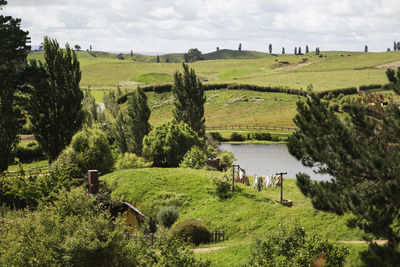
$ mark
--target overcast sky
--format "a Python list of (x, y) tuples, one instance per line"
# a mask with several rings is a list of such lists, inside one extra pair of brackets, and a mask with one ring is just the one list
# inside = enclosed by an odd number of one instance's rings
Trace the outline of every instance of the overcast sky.
[(79, 44), (84, 50), (92, 44), (93, 50), (112, 51), (159, 52), (185, 52), (190, 48), (197, 48), (204, 53), (214, 51), (216, 47), (234, 49), (242, 42), (242, 50), (267, 51), (270, 42), (273, 47), (273, 52), (280, 53), (283, 45), (288, 53), (293, 53), (294, 47), (309, 45), (312, 50), (317, 46), (322, 50), (362, 51), (367, 44), (370, 51), (386, 51), (387, 47), (393, 48), (393, 41), (400, 41), (400, 0), (240, 0), (86, 0), (8, 0), (8, 4), (0, 13), (22, 18), (22, 28), (29, 31), (33, 45), (39, 45), (45, 35), (57, 39), (61, 45), (67, 42), (72, 45)]

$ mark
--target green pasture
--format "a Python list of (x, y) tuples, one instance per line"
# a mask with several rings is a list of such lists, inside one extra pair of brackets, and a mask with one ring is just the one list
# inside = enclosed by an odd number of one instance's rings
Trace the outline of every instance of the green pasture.
[(210, 189), (212, 185), (211, 180), (213, 176), (221, 176), (221, 172), (176, 168), (149, 168), (118, 171), (99, 178), (112, 188), (112, 198), (130, 202), (140, 209), (144, 214), (155, 214), (160, 207), (172, 205), (178, 206), (180, 214), (178, 222), (193, 218), (201, 220), (210, 230), (218, 229), (227, 231), (228, 240), (222, 243), (212, 244), (206, 246), (223, 246), (227, 247), (221, 250), (199, 254), (198, 257), (209, 258), (214, 262), (214, 266), (236, 266), (247, 262), (249, 246), (254, 237), (261, 236), (274, 229), (281, 223), (287, 223), (296, 222), (304, 227), (308, 231), (317, 233), (331, 240), (362, 240), (362, 233), (356, 229), (349, 229), (346, 225), (346, 221), (351, 215), (340, 216), (315, 210), (312, 206), (310, 200), (305, 198), (295, 184), (295, 179), (284, 179), (284, 198), (292, 200), (294, 204), (291, 208), (280, 205), (280, 188), (264, 190), (260, 192), (255, 191), (252, 186), (247, 187), (241, 184), (237, 185), (235, 196), (229, 199), (222, 200)]
[[(221, 50), (220, 51), (207, 54), (206, 59), (211, 59), (193, 63), (189, 66), (194, 68), (200, 79), (205, 83), (244, 83), (260, 85), (283, 86), (299, 89), (305, 89), (309, 84), (313, 84), (315, 90), (320, 91), (367, 84), (386, 83), (385, 69), (377, 69), (376, 66), (400, 60), (400, 51), (376, 53), (344, 52), (327, 52), (321, 51), (322, 57), (316, 56), (314, 52), (305, 55), (279, 54), (270, 55), (264, 52)], [(91, 86), (92, 89), (103, 88), (114, 88), (118, 85), (124, 88), (131, 89), (135, 88), (139, 85), (158, 84), (172, 81), (174, 72), (181, 69), (182, 54), (172, 54), (160, 56), (161, 63), (155, 63), (155, 56), (136, 55), (132, 57), (128, 54), (124, 56), (124, 60), (117, 59), (117, 55), (103, 52), (93, 52), (79, 51), (78, 56), (80, 61), (82, 73), (81, 87)], [(34, 52), (29, 55), (29, 59), (43, 59), (43, 52)], [(171, 58), (170, 63), (165, 62), (166, 57)]]

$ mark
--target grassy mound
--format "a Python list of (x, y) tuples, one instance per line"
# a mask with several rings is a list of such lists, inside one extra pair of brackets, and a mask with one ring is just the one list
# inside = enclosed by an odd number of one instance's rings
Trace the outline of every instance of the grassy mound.
[(357, 230), (348, 229), (345, 224), (348, 214), (341, 217), (331, 214), (314, 210), (309, 200), (303, 197), (297, 188), (293, 179), (284, 179), (284, 198), (293, 200), (294, 204), (291, 208), (280, 205), (280, 188), (265, 190), (258, 192), (239, 183), (237, 192), (232, 198), (225, 200), (220, 200), (217, 195), (207, 189), (211, 184), (211, 177), (221, 175), (221, 173), (202, 170), (183, 169), (177, 168), (170, 169), (155, 168), (128, 170), (113, 172), (100, 178), (113, 188), (112, 198), (121, 198), (134, 204), (146, 214), (153, 212), (164, 206), (175, 205), (179, 207), (180, 215), (178, 223), (190, 219), (200, 219), (210, 230), (217, 229), (225, 229), (230, 239), (237, 239), (250, 238), (255, 235), (260, 235), (275, 228), (279, 223), (295, 220), (309, 231), (315, 231), (331, 240), (361, 240), (361, 233)]

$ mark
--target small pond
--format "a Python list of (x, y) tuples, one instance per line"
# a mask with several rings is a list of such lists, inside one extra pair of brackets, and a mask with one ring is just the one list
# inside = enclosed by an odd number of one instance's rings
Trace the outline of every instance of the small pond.
[(233, 152), (240, 166), (245, 169), (248, 175), (252, 175), (267, 176), (274, 175), (279, 172), (288, 172), (284, 177), (291, 178), (295, 178), (297, 173), (301, 172), (309, 174), (312, 180), (326, 181), (331, 179), (329, 175), (315, 174), (312, 169), (304, 166), (288, 152), (286, 144), (222, 144), (218, 146), (222, 150)]

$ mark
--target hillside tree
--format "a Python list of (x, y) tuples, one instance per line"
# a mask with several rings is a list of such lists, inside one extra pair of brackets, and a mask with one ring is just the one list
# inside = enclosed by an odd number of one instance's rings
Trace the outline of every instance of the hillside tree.
[(294, 54), (297, 55), (297, 47), (295, 47), (294, 50)]
[(193, 49), (189, 49), (187, 53), (184, 54), (184, 59), (186, 63), (192, 63), (198, 61), (203, 60), (202, 54), (201, 50), (200, 52), (197, 48), (191, 48)]
[(160, 57), (161, 56), (157, 55), (156, 60), (157, 63), (160, 63)]
[(286, 48), (282, 47), (282, 54), (285, 54), (285, 49)]
[(241, 51), (242, 49), (242, 44), (240, 42), (238, 49), (238, 51)]
[(398, 42), (397, 43), (397, 50), (400, 50), (400, 41)]
[(302, 54), (301, 49), (301, 47), (299, 47), (298, 50), (298, 55), (301, 55)]
[[(400, 108), (391, 99), (379, 94), (370, 94), (366, 92), (359, 95), (357, 101), (353, 101), (347, 119), (342, 119), (329, 106), (329, 102), (323, 101), (314, 92), (309, 92), (306, 101), (297, 103), (298, 113), (293, 120), (299, 129), (293, 134), (288, 143), (289, 152), (306, 166), (318, 168), (319, 172), (329, 174), (334, 178), (330, 181), (320, 182), (312, 182), (307, 174), (300, 173), (296, 175), (297, 179), (297, 185), (303, 194), (311, 199), (313, 207), (319, 210), (331, 212), (341, 215), (348, 212), (354, 215), (348, 222), (348, 226), (360, 228), (365, 234), (365, 238), (369, 241), (373, 239), (385, 239), (389, 242), (382, 247), (370, 242), (368, 251), (363, 254), (363, 261), (368, 266), (397, 266), (400, 261), (400, 232), (398, 226), (400, 222), (400, 170), (398, 162), (400, 161)], [(391, 88), (400, 95), (400, 68), (396, 72), (388, 69), (387, 74)]]
[(83, 93), (79, 85), (81, 78), (80, 64), (75, 53), (67, 43), (64, 49), (60, 49), (58, 42), (45, 36), (44, 41), (44, 62), (31, 60), (27, 73), (30, 86), (28, 90), (29, 96), (27, 107), (28, 112), (33, 125), (33, 131), (36, 139), (48, 157), (50, 162), (56, 159), (61, 152), (70, 142), (74, 134), (80, 129), (85, 116), (82, 107)]
[(177, 122), (182, 121), (186, 123), (201, 137), (205, 137), (205, 128), (204, 105), (206, 99), (203, 86), (199, 79), (197, 79), (194, 69), (189, 69), (188, 65), (183, 63), (183, 73), (176, 71), (174, 75), (174, 85), (172, 88), (172, 93), (175, 98), (173, 111), (173, 115)]
[(91, 44), (89, 48), (90, 50), (91, 52), (92, 50), (92, 46)]
[(369, 46), (365, 45), (364, 52), (368, 52), (368, 47)]
[(397, 49), (397, 45), (396, 41), (394, 41), (393, 48), (394, 51), (398, 50)]
[(135, 153), (137, 155), (142, 155), (143, 139), (150, 131), (151, 129), (149, 122), (151, 112), (148, 106), (147, 101), (147, 97), (144, 91), (139, 87), (134, 93), (128, 97), (127, 105), (126, 114), (124, 114), (124, 125), (126, 142), (127, 148), (127, 152)]
[(272, 44), (269, 44), (269, 53), (272, 54)]
[(77, 44), (73, 47), (77, 50), (80, 51), (81, 50), (81, 46)]
[[(22, 115), (19, 98), (17, 94), (20, 90), (23, 83), (23, 72), (26, 66), (26, 58), (30, 50), (28, 32), (24, 31), (20, 29), (21, 20), (7, 16), (0, 15), (0, 172), (7, 170), (9, 164), (11, 160), (13, 148), (19, 143), (18, 132), (22, 125)], [(0, 8), (8, 2), (0, 0)]]
[(306, 46), (305, 50), (306, 48), (305, 53), (308, 54), (309, 52), (309, 48), (307, 44)]

